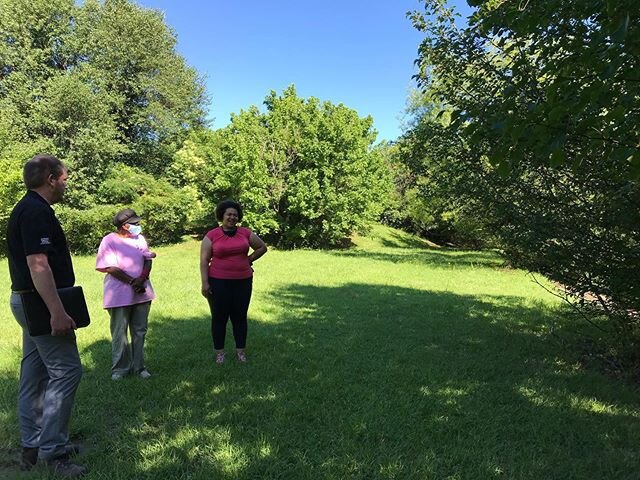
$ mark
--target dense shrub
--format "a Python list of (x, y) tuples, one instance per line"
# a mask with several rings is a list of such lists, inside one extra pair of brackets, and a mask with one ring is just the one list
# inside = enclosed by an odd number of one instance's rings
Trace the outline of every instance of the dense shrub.
[(143, 233), (150, 243), (155, 244), (169, 243), (178, 241), (185, 232), (185, 227), (188, 221), (189, 213), (194, 201), (193, 196), (183, 190), (172, 189), (165, 194), (155, 196), (150, 194), (139, 197), (135, 202), (124, 205), (100, 205), (84, 210), (80, 210), (62, 206), (55, 206), (57, 215), (65, 231), (71, 252), (79, 254), (95, 254), (103, 236), (116, 230), (112, 222), (115, 215), (121, 208), (132, 207), (142, 218)]
[(46, 151), (47, 147), (49, 146), (47, 142), (36, 142), (32, 144), (12, 143), (10, 140), (10, 135), (2, 116), (0, 114), (0, 256), (6, 255), (6, 229), (9, 216), (15, 204), (26, 192), (22, 177), (22, 173), (24, 162), (29, 158), (42, 151)]
[(179, 241), (186, 231), (190, 211), (194, 203), (194, 198), (187, 191), (174, 189), (162, 195), (145, 195), (141, 197), (134, 203), (133, 208), (142, 218), (143, 233), (150, 243), (155, 244), (171, 243)]
[(121, 164), (115, 164), (110, 169), (106, 177), (100, 186), (97, 192), (97, 199), (99, 203), (108, 204), (130, 204), (140, 196), (146, 193), (151, 193), (153, 194), (161, 192), (166, 185), (156, 185), (159, 183), (151, 175), (143, 172), (136, 168)]
[[(423, 116), (415, 118), (413, 127), (404, 134), (395, 144), (386, 146), (382, 150), (393, 179), (394, 188), (381, 219), (385, 224), (417, 234), (436, 243), (454, 245), (469, 248), (483, 248), (496, 246), (495, 237), (489, 233), (480, 219), (477, 203), (470, 199), (466, 188), (458, 188), (459, 180), (466, 176), (466, 171), (457, 168), (452, 160), (460, 151), (459, 146), (447, 140), (443, 125), (425, 108), (420, 109), (414, 104), (411, 109)], [(422, 102), (421, 106), (425, 107), (427, 98), (419, 97), (414, 100)]]
[(151, 242), (158, 244), (178, 241), (184, 233), (192, 229), (191, 225), (203, 216), (203, 208), (196, 189), (191, 186), (176, 188), (165, 179), (157, 179), (139, 169), (125, 165), (115, 165), (111, 169), (98, 191), (98, 198), (100, 202), (132, 206), (143, 219), (143, 228), (145, 237)]
[(0, 167), (3, 173), (0, 179), (0, 255), (6, 255), (6, 231), (8, 219), (12, 209), (15, 204), (24, 193), (25, 189), (22, 180), (22, 169), (20, 164), (7, 159), (0, 159)]
[(104, 235), (115, 230), (115, 228), (112, 222), (115, 214), (123, 206), (113, 205), (100, 205), (88, 209), (80, 210), (62, 206), (55, 206), (56, 213), (65, 232), (70, 249), (73, 253), (82, 254), (95, 254)]
[[(280, 96), (273, 92), (265, 99), (267, 113), (261, 113), (255, 106), (234, 116), (230, 125), (209, 135), (194, 134), (179, 153), (176, 161), (183, 167), (174, 172), (178, 181), (186, 182), (196, 177), (202, 199), (211, 205), (225, 198), (234, 198), (245, 206), (246, 213), (244, 222), (274, 244), (285, 247), (308, 247), (339, 246), (355, 231), (362, 228), (368, 221), (376, 219), (382, 210), (389, 178), (381, 156), (371, 148), (376, 136), (370, 117), (360, 118), (356, 112), (342, 105), (336, 105), (313, 98), (305, 99), (298, 97), (294, 88), (290, 87)], [(197, 172), (188, 165), (201, 165)]]

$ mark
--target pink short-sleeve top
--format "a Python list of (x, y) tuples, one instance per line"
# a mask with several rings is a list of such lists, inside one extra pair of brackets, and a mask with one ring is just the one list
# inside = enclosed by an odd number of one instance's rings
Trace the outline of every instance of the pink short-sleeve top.
[[(141, 234), (136, 237), (124, 237), (114, 233), (110, 233), (102, 239), (98, 252), (96, 262), (96, 269), (104, 269), (110, 267), (117, 267), (133, 278), (137, 277), (142, 273), (144, 262), (150, 254), (146, 240)], [(145, 281), (145, 293), (136, 293), (130, 285), (117, 279), (108, 273), (104, 279), (103, 308), (112, 308), (133, 305), (146, 302), (154, 299), (155, 295), (149, 280)]]

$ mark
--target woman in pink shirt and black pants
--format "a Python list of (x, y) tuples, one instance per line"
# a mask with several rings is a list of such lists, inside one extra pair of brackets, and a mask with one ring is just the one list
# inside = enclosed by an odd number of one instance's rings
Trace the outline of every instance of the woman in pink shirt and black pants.
[[(227, 320), (231, 318), (237, 358), (241, 362), (246, 362), (247, 313), (251, 296), (253, 272), (252, 263), (266, 253), (267, 248), (264, 242), (248, 228), (238, 227), (237, 223), (242, 220), (243, 212), (240, 204), (227, 199), (216, 206), (216, 217), (221, 225), (209, 231), (202, 240), (200, 258), (200, 266), (203, 296), (207, 298), (210, 306), (212, 319), (211, 328), (217, 364), (222, 364), (225, 358), (224, 349)], [(250, 246), (253, 252), (249, 254)]]

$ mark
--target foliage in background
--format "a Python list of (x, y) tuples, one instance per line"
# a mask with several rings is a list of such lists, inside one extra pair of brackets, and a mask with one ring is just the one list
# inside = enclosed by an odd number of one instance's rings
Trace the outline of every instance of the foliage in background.
[(447, 130), (443, 127), (449, 120), (449, 112), (437, 117), (441, 105), (435, 104), (427, 94), (412, 91), (407, 110), (408, 122), (405, 128), (405, 134), (392, 145), (384, 147), (386, 161), (394, 180), (394, 199), (383, 214), (382, 222), (419, 235), (441, 244), (449, 244), (477, 248), (497, 246), (495, 239), (478, 220), (477, 207), (464, 189), (455, 189), (460, 177), (466, 176), (467, 172), (450, 161), (459, 154), (459, 142), (447, 137)]
[[(1, 204), (0, 223), (4, 222), (20, 188), (17, 167), (40, 150), (55, 154), (70, 166), (70, 180), (63, 220), (81, 234), (71, 242), (75, 251), (91, 252), (102, 233), (103, 220), (91, 224), (104, 205), (133, 205), (147, 218), (146, 232), (157, 243), (174, 241), (189, 230), (201, 231), (214, 225), (214, 204), (226, 197), (236, 198), (247, 206), (246, 223), (281, 246), (337, 246), (368, 221), (377, 218), (384, 202), (384, 186), (389, 178), (377, 153), (370, 152), (376, 135), (370, 118), (361, 118), (346, 106), (299, 98), (292, 87), (279, 96), (273, 93), (266, 99), (267, 114), (253, 107), (234, 116), (231, 125), (214, 133), (205, 128), (203, 82), (175, 51), (176, 40), (160, 12), (139, 7), (129, 0), (88, 0), (77, 5), (73, 0), (0, 0), (0, 157), (10, 173), (0, 187), (7, 201)], [(21, 149), (22, 145), (42, 146), (38, 149)]]
[(29, 158), (41, 151), (46, 150), (47, 144), (45, 141), (37, 142), (30, 144), (13, 143), (8, 139), (7, 130), (2, 128), (5, 126), (1, 123), (2, 118), (0, 115), (0, 228), (0, 256), (5, 255), (6, 245), (6, 230), (9, 216), (12, 209), (15, 204), (24, 194), (24, 186), (22, 178), (22, 171), (25, 158)]
[(356, 112), (341, 104), (323, 103), (313, 97), (306, 99), (298, 97), (294, 87), (288, 87), (281, 96), (273, 92), (265, 98), (266, 113), (260, 112), (256, 106), (232, 116), (230, 126), (211, 133), (195, 133), (178, 153), (178, 159), (185, 168), (174, 171), (175, 179), (183, 184), (195, 183), (206, 200), (235, 198), (246, 207), (245, 222), (273, 243), (287, 247), (340, 246), (353, 232), (363, 227), (367, 221), (376, 219), (384, 206), (390, 178), (381, 156), (372, 147), (376, 135), (370, 117), (360, 119)]
[(116, 162), (126, 163), (158, 176), (165, 171), (189, 129), (203, 124), (205, 100), (203, 82), (175, 51), (176, 35), (166, 26), (161, 12), (143, 8), (127, 0), (88, 0), (79, 4), (71, 0), (0, 0), (0, 138), (10, 144), (25, 145), (46, 145), (46, 151), (59, 156), (71, 166), (71, 178), (67, 201), (75, 208), (84, 209), (96, 204), (96, 193), (110, 167)]
[(72, 208), (62, 205), (54, 207), (59, 220), (64, 227), (66, 236), (70, 250), (75, 253), (94, 254), (97, 250), (101, 240), (106, 234), (116, 231), (112, 221), (116, 213), (123, 207), (119, 205), (100, 205), (82, 210)]
[(178, 242), (187, 229), (190, 210), (199, 202), (191, 190), (168, 188), (164, 193), (157, 195), (149, 195), (141, 196), (133, 205), (134, 209), (142, 218), (145, 237), (154, 245)]
[(583, 1), (513, 2), (473, 1), (477, 8), (466, 29), (457, 28), (452, 12), (440, 0), (426, 1), (426, 12), (413, 14), (414, 25), (425, 33), (418, 60), (420, 67), (419, 84), (451, 116), (443, 125), (428, 118), (407, 135), (412, 152), (418, 152), (418, 167), (446, 174), (452, 196), (460, 196), (489, 231), (496, 234), (507, 256), (517, 265), (541, 273), (564, 285), (580, 306), (587, 304), (611, 316), (618, 338), (629, 347), (640, 338), (637, 312), (640, 308), (640, 188), (638, 183), (640, 111), (636, 108), (640, 93), (639, 69), (640, 37), (637, 6), (631, 1)]
[(176, 188), (167, 181), (159, 179), (134, 167), (116, 164), (111, 167), (98, 191), (99, 204), (87, 209), (75, 209), (64, 205), (56, 207), (61, 223), (67, 232), (70, 249), (76, 253), (95, 253), (101, 240), (104, 235), (115, 230), (112, 220), (117, 211), (126, 207), (132, 207), (142, 218), (144, 236), (154, 245), (177, 242), (185, 232), (192, 212), (197, 211), (199, 201), (196, 192), (189, 188)]

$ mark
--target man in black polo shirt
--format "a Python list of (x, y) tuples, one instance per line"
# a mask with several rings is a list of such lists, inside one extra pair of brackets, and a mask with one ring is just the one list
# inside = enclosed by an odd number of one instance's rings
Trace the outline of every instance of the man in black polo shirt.
[[(76, 449), (69, 443), (68, 426), (75, 394), (82, 375), (82, 368), (76, 342), (74, 321), (66, 312), (57, 293), (57, 288), (73, 286), (75, 278), (65, 235), (50, 205), (62, 201), (68, 175), (65, 166), (55, 157), (48, 155), (38, 155), (27, 162), (23, 171), (23, 178), (28, 192), (15, 206), (9, 219), (7, 231), (8, 257), (12, 288), (10, 303), (12, 312), (23, 330), (23, 353), (21, 365), (18, 404), (18, 412), (23, 450), (21, 468), (30, 469), (40, 457), (56, 474), (72, 477), (86, 474), (86, 468), (69, 461), (69, 453)], [(30, 336), (26, 326), (20, 292), (35, 290), (40, 294), (50, 312), (51, 335)]]

